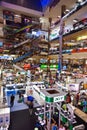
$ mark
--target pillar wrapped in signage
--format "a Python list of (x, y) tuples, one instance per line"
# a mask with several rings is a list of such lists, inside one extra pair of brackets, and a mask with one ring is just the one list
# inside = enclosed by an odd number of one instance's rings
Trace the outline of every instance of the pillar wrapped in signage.
[(65, 24), (62, 17), (64, 16), (64, 12), (66, 8), (66, 6), (64, 5), (62, 5), (61, 10), (61, 16), (60, 25), (59, 38), (59, 44), (60, 42), (59, 49), (59, 63), (58, 61), (59, 68), (58, 69), (61, 74), (62, 66), (62, 48), (63, 38), (62, 37), (64, 32), (64, 28)]

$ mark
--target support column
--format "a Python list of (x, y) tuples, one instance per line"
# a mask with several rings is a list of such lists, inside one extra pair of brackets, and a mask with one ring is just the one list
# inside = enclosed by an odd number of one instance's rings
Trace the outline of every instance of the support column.
[(44, 103), (44, 119), (45, 121), (46, 111), (46, 103)]
[(49, 130), (51, 129), (51, 104), (50, 102), (49, 114)]
[(64, 27), (65, 25), (63, 20), (64, 12), (66, 8), (66, 6), (64, 5), (62, 5), (61, 10), (61, 14), (60, 25), (59, 38), (59, 58), (58, 56), (59, 60), (59, 64), (58, 62), (59, 68), (58, 66), (59, 70), (58, 68), (60, 74), (62, 70), (62, 49), (63, 37)]
[(53, 115), (55, 111), (55, 103), (53, 101)]
[(59, 124), (58, 124), (60, 127), (61, 117), (61, 101), (59, 104)]

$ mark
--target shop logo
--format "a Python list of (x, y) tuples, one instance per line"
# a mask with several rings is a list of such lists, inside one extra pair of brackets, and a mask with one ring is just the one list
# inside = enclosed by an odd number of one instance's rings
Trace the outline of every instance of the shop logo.
[(59, 97), (54, 97), (54, 102), (59, 102), (64, 101), (64, 96), (57, 96)]

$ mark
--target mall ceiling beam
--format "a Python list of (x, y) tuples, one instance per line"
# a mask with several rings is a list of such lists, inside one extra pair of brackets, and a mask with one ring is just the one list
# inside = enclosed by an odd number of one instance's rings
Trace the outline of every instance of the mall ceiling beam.
[(0, 4), (0, 6), (4, 9), (8, 9), (13, 11), (18, 12), (22, 14), (30, 15), (33, 16), (40, 17), (44, 14), (42, 13), (44, 12), (38, 11), (24, 7), (17, 5), (5, 2), (1, 1)]

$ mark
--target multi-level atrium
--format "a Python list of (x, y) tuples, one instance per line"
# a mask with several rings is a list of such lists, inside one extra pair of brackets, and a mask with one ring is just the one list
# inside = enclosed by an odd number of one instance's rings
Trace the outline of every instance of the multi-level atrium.
[(0, 130), (87, 130), (87, 0), (31, 0), (0, 0), (0, 67), (0, 126)]

